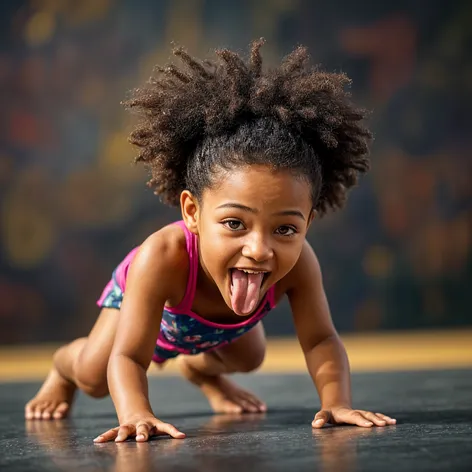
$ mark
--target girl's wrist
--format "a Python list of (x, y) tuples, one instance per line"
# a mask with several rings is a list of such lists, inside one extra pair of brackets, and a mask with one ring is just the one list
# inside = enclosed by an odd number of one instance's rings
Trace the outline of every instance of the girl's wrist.
[(150, 417), (155, 418), (153, 411), (149, 409), (143, 410), (134, 410), (125, 412), (122, 414), (118, 414), (118, 419), (120, 424), (133, 423), (144, 418), (148, 418)]
[(322, 403), (321, 408), (321, 410), (330, 410), (334, 409), (343, 408), (352, 409), (352, 403), (350, 402), (343, 401), (345, 402), (343, 402), (339, 401), (341, 402), (336, 402)]

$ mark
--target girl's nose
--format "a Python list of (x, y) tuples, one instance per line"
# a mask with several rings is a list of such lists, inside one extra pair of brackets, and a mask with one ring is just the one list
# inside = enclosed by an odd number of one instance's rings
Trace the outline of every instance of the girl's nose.
[(247, 239), (243, 247), (242, 254), (243, 256), (254, 260), (254, 261), (261, 262), (265, 261), (269, 259), (273, 256), (273, 251), (271, 247), (266, 238), (262, 236), (255, 235)]

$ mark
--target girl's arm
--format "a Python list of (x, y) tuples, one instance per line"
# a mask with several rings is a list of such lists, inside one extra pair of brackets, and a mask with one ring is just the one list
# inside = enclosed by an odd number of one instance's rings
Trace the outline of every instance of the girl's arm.
[(309, 372), (313, 380), (319, 395), (321, 403), (321, 409), (316, 415), (312, 425), (316, 427), (322, 427), (326, 422), (337, 423), (349, 423), (367, 427), (374, 425), (382, 426), (396, 421), (384, 415), (362, 410), (353, 410), (351, 400), (350, 366), (344, 346), (337, 333), (332, 321), (326, 296), (323, 286), (321, 272), (318, 260), (309, 243), (305, 241), (300, 258), (290, 274), (290, 287), (287, 292), (292, 310), (297, 335), (304, 354)]
[(116, 409), (120, 426), (108, 431), (97, 438), (95, 442), (102, 442), (111, 440), (124, 441), (130, 436), (136, 435), (136, 440), (147, 440), (151, 434), (166, 433), (177, 438), (186, 436), (173, 426), (162, 422), (155, 418), (148, 396), (148, 385), (146, 373), (152, 358), (156, 340), (159, 334), (163, 308), (167, 300), (173, 298), (182, 273), (188, 265), (188, 257), (184, 246), (182, 250), (180, 242), (159, 231), (145, 241), (136, 255), (131, 265), (127, 276), (126, 291), (119, 314), (120, 318), (112, 350), (109, 358), (107, 379), (110, 393)]

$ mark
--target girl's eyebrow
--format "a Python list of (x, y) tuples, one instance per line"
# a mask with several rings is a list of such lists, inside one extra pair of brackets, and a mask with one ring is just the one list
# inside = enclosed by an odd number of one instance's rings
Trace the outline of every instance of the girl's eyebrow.
[[(259, 210), (237, 203), (233, 202), (229, 202), (221, 205), (217, 207), (217, 209), (224, 208), (231, 208), (238, 209), (256, 214), (260, 211)], [(305, 218), (303, 213), (298, 210), (284, 210), (279, 212), (274, 213), (272, 216), (295, 216), (300, 217), (305, 222)]]

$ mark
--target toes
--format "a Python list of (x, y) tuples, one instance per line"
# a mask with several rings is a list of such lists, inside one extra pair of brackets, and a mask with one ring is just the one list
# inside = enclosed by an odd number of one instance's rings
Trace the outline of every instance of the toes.
[(223, 407), (222, 409), (224, 413), (242, 413), (244, 408), (240, 405), (228, 400), (225, 400), (222, 406)]
[(239, 395), (231, 398), (229, 401), (234, 404), (238, 406), (241, 410), (241, 412), (254, 412), (256, 411), (256, 407), (246, 398), (241, 395)]
[(42, 414), (42, 419), (48, 420), (52, 418), (52, 414), (55, 408), (55, 404), (54, 403), (50, 403), (45, 406), (45, 407)]
[(252, 397), (252, 401), (256, 406), (258, 411), (263, 412), (267, 411), (267, 407), (266, 404), (257, 398), (256, 397)]
[(257, 403), (250, 400), (248, 402), (249, 407), (249, 411), (252, 413), (256, 413), (260, 411), (260, 408), (258, 404)]
[(46, 403), (42, 406), (41, 413), (41, 419), (47, 420), (51, 418), (51, 413), (50, 413), (52, 405), (50, 403)]
[(37, 404), (34, 409), (34, 419), (41, 419), (43, 411), (47, 404), (44, 402), (40, 402), (42, 403)]
[(25, 418), (28, 419), (33, 419), (34, 417), (34, 411), (35, 407), (34, 403), (29, 402), (29, 403), (26, 404), (25, 409)]
[(243, 411), (247, 412), (256, 413), (258, 410), (257, 406), (256, 406), (250, 402), (242, 399), (240, 399), (239, 402), (243, 408)]
[(65, 402), (59, 404), (52, 402), (41, 402), (37, 403), (29, 402), (25, 407), (25, 419), (36, 419), (49, 420), (53, 418), (56, 419), (60, 419), (66, 416), (67, 412), (69, 409), (69, 404)]
[(65, 402), (62, 402), (56, 407), (53, 413), (53, 418), (56, 419), (60, 419), (66, 416), (69, 409), (69, 404)]
[(251, 394), (248, 392), (244, 392), (240, 395), (242, 399), (250, 404), (252, 409), (249, 411), (254, 412), (262, 412), (267, 410), (267, 409), (266, 405), (262, 402), (255, 396)]
[(248, 412), (255, 413), (266, 411), (266, 406), (256, 397), (246, 392), (241, 392), (238, 396), (234, 401), (239, 404), (243, 407), (244, 411)]
[(234, 404), (231, 402), (229, 402), (229, 406), (225, 409), (226, 412), (231, 413), (241, 413), (245, 410), (244, 409), (241, 405)]

